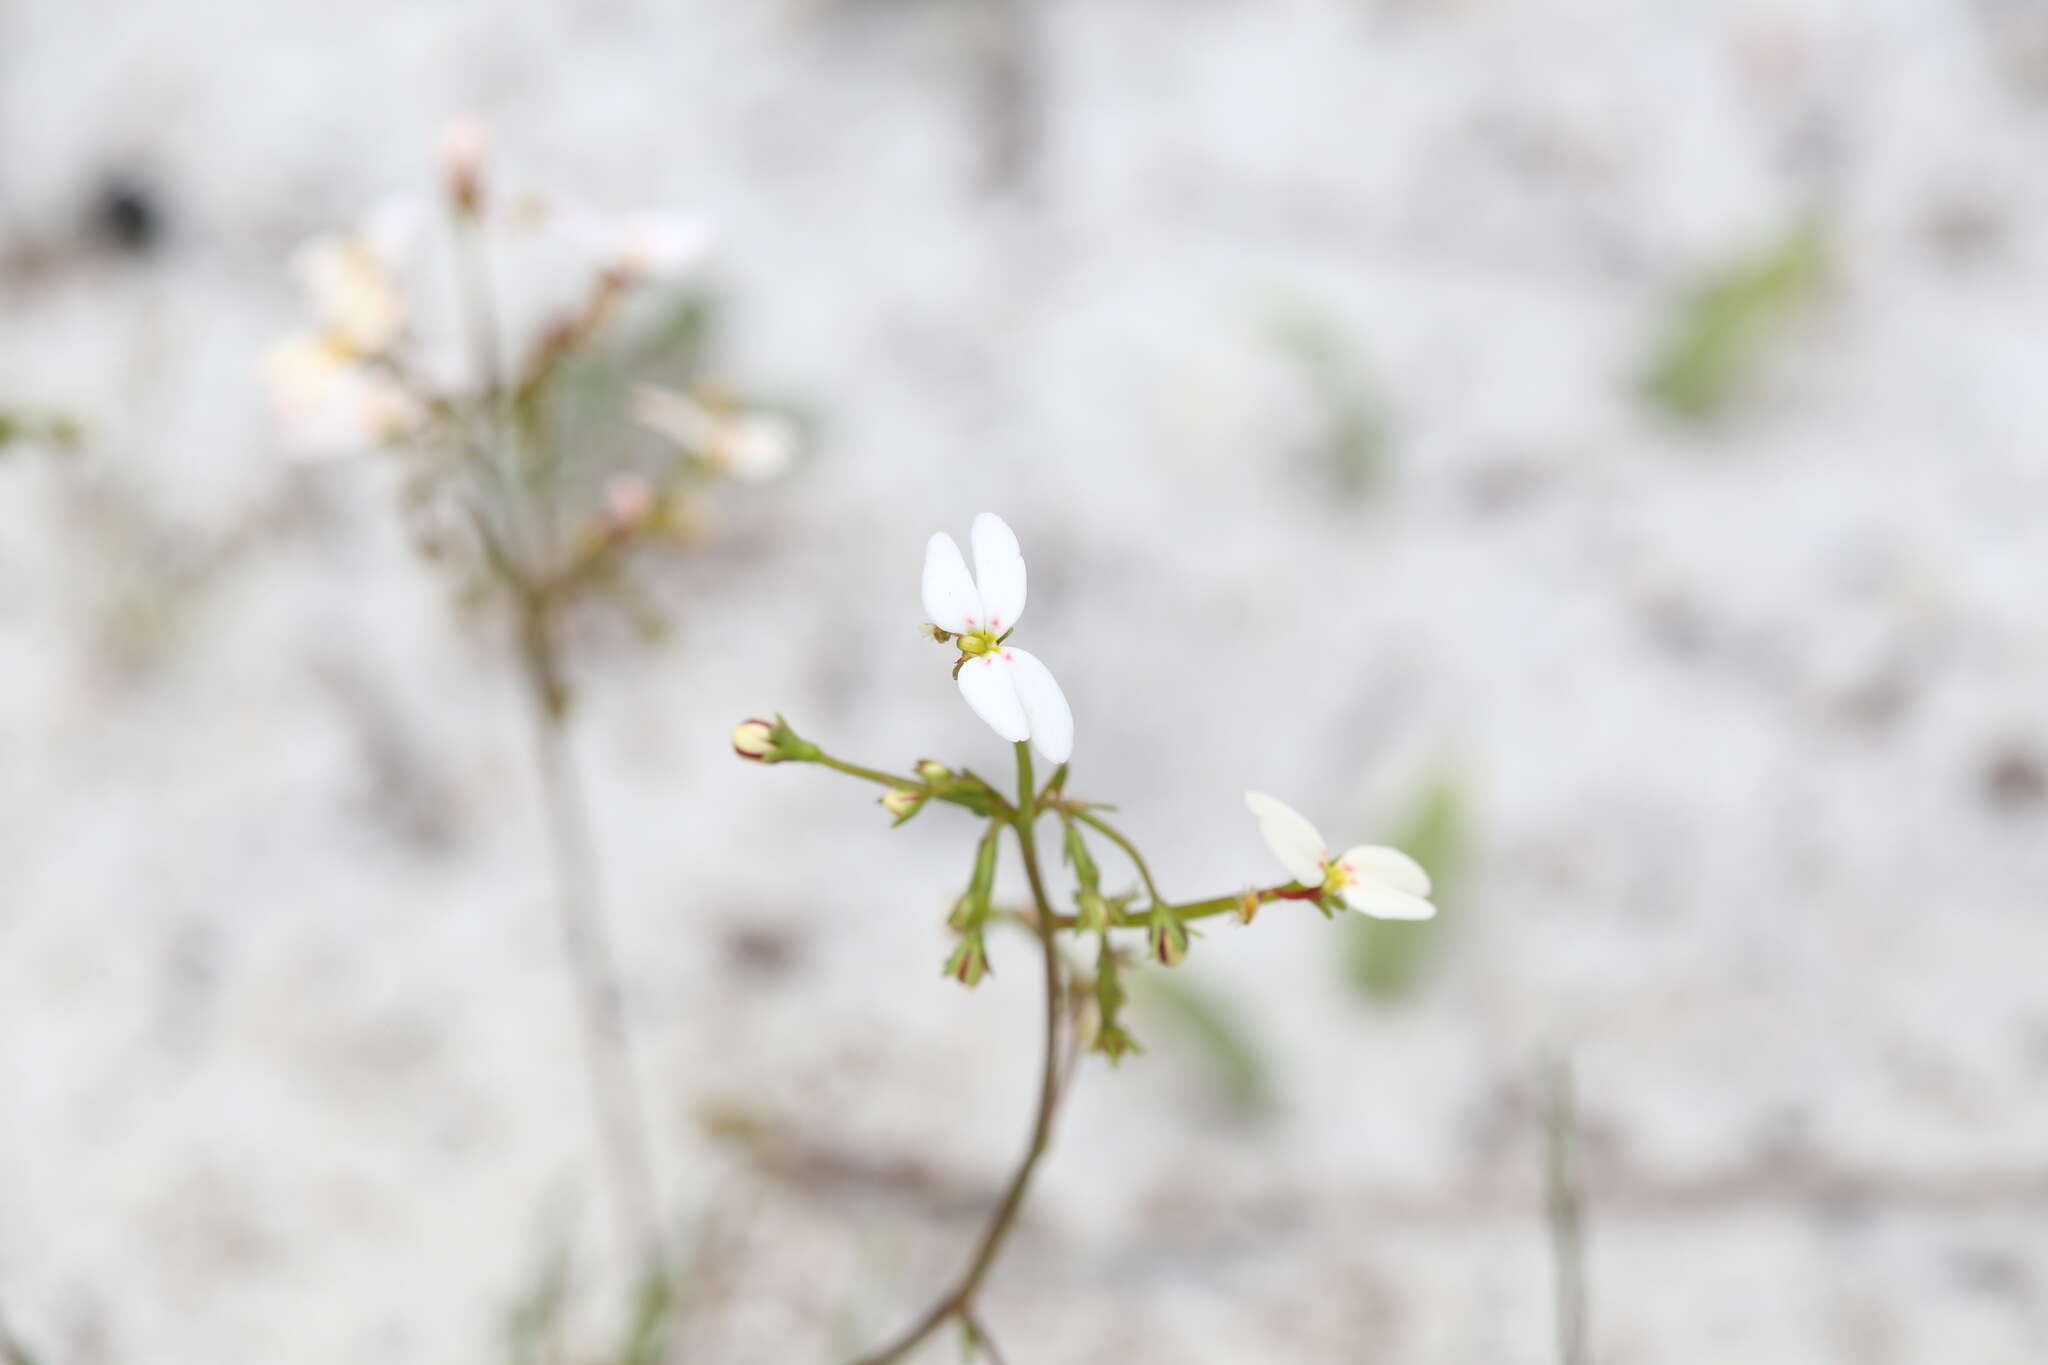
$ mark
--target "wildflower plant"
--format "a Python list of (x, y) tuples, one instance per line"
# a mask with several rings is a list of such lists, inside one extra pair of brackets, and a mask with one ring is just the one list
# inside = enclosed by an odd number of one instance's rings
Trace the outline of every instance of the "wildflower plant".
[[(1025, 606), (1027, 574), (1015, 534), (1001, 518), (985, 512), (972, 525), (973, 573), (951, 536), (936, 533), (928, 543), (922, 582), (926, 635), (957, 653), (950, 666), (964, 700), (1014, 750), (1014, 788), (1006, 790), (968, 769), (926, 758), (897, 773), (837, 758), (781, 718), (746, 720), (731, 733), (734, 750), (750, 762), (814, 764), (881, 787), (880, 805), (897, 826), (935, 804), (963, 811), (979, 825), (968, 879), (946, 922), (955, 939), (943, 973), (971, 989), (990, 971), (989, 927), (1010, 921), (1028, 928), (1038, 942), (1044, 999), (1044, 1047), (1035, 1115), (1024, 1152), (961, 1273), (905, 1331), (858, 1363), (884, 1365), (902, 1359), (949, 1322), (958, 1325), (969, 1349), (998, 1360), (977, 1300), (1049, 1145), (1070, 1072), (1061, 1062), (1082, 1046), (1115, 1062), (1140, 1049), (1124, 1022), (1124, 975), (1146, 961), (1169, 968), (1184, 962), (1203, 919), (1234, 914), (1247, 925), (1268, 903), (1301, 902), (1332, 918), (1346, 909), (1377, 918), (1416, 920), (1432, 916), (1429, 874), (1398, 849), (1363, 844), (1334, 854), (1309, 820), (1272, 797), (1248, 792), (1246, 803), (1289, 880), (1180, 902), (1163, 895), (1140, 848), (1108, 818), (1115, 808), (1077, 794), (1070, 784), (1076, 721), (1048, 666), (1010, 641)], [(992, 899), (997, 860), (1005, 835), (1014, 843), (1030, 891), (1028, 906), (1002, 909)], [(1112, 848), (1128, 862), (1137, 886), (1114, 890), (1097, 857)], [(1059, 866), (1041, 849), (1042, 833), (1058, 838)], [(1053, 769), (1041, 783), (1033, 751)]]
[(717, 482), (769, 478), (789, 465), (799, 440), (793, 423), (702, 377), (705, 304), (697, 280), (711, 237), (703, 221), (679, 213), (610, 215), (560, 200), (493, 192), (483, 125), (463, 118), (443, 135), (440, 200), (394, 200), (378, 205), (356, 229), (309, 240), (292, 260), (311, 312), (306, 325), (271, 348), (262, 367), (280, 434), (295, 453), (312, 456), (379, 451), (398, 463), (407, 511), (422, 550), (455, 571), (467, 601), (491, 613), (505, 630), (530, 697), (566, 949), (577, 987), (592, 1096), (618, 1233), (629, 1260), (659, 1265), (658, 1196), (646, 1115), (627, 1036), (618, 972), (603, 921), (594, 848), (565, 734), (574, 698), (564, 634), (573, 612), (606, 601), (648, 622), (629, 570), (641, 550), (689, 541), (701, 499)]

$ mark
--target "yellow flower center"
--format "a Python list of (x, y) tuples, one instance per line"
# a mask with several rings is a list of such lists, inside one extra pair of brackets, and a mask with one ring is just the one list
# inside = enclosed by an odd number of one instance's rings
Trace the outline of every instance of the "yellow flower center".
[(995, 651), (998, 646), (998, 637), (985, 629), (962, 634), (957, 637), (957, 644), (962, 653), (971, 656), (978, 657)]

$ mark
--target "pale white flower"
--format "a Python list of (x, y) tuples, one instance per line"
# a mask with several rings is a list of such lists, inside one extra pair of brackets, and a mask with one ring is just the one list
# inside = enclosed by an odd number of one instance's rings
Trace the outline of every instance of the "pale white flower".
[(724, 472), (748, 482), (768, 479), (783, 472), (792, 461), (798, 442), (795, 424), (780, 416), (706, 404), (684, 394), (650, 385), (637, 385), (630, 396), (630, 413), (638, 425), (665, 437)]
[(984, 512), (975, 517), (970, 534), (976, 569), (971, 577), (957, 543), (946, 532), (935, 533), (928, 543), (922, 578), (922, 602), (934, 625), (956, 639), (962, 655), (956, 671), (961, 692), (970, 707), (1003, 738), (1014, 743), (1029, 740), (1048, 761), (1064, 764), (1072, 752), (1073, 720), (1070, 707), (1050, 670), (1034, 656), (1005, 642), (1025, 608), (1026, 570), (1016, 536), (1000, 517)]
[(309, 333), (291, 337), (273, 346), (263, 360), (263, 376), (279, 431), (294, 453), (310, 456), (341, 455), (391, 443), (410, 433), (424, 417), (419, 399), (391, 377), (362, 364), (324, 335)]
[(602, 267), (632, 282), (672, 280), (697, 268), (708, 255), (713, 236), (709, 221), (700, 216), (673, 212), (641, 212), (600, 220), (593, 227)]
[(457, 115), (444, 124), (440, 132), (438, 150), (442, 169), (459, 202), (470, 208), (474, 207), (480, 191), (483, 165), (489, 150), (490, 132), (488, 123), (478, 114), (472, 111)]
[(408, 263), (418, 225), (409, 205), (391, 200), (372, 212), (355, 233), (319, 235), (303, 244), (293, 255), (292, 266), (306, 292), (316, 328), (333, 346), (360, 356), (380, 356), (391, 350), (403, 333), (411, 313), (411, 304), (400, 273)]
[(1271, 796), (1248, 791), (1245, 802), (1256, 817), (1262, 837), (1289, 874), (1305, 887), (1320, 888), (1353, 909), (1375, 918), (1398, 920), (1427, 920), (1437, 912), (1428, 898), (1432, 884), (1426, 871), (1407, 854), (1387, 846), (1357, 845), (1333, 859), (1326, 843), (1312, 823), (1295, 810)]
[(606, 480), (603, 490), (603, 502), (606, 515), (613, 527), (620, 531), (630, 531), (646, 523), (658, 506), (658, 493), (644, 476), (633, 472), (618, 472)]

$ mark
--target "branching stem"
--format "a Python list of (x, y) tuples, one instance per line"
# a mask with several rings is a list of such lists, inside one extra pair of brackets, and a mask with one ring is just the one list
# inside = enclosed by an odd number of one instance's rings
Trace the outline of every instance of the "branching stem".
[(1042, 950), (1045, 1003), (1045, 1037), (1038, 1102), (1027, 1147), (982, 1235), (966, 1270), (954, 1286), (907, 1330), (881, 1349), (862, 1358), (856, 1365), (894, 1365), (948, 1321), (959, 1319), (975, 1340), (987, 1343), (989, 1339), (976, 1310), (976, 1297), (1015, 1222), (1034, 1174), (1049, 1145), (1061, 1090), (1060, 1022), (1063, 996), (1060, 960), (1054, 935), (1056, 919), (1040, 868), (1033, 827), (1038, 811), (1029, 744), (1016, 744), (1018, 807), (1007, 819), (1016, 833), (1036, 911), (1034, 925)]
[(1133, 843), (1117, 829), (1085, 808), (1073, 811), (1073, 817), (1101, 833), (1117, 845), (1134, 865), (1153, 904), (1165, 906), (1166, 900), (1159, 892), (1145, 859)]

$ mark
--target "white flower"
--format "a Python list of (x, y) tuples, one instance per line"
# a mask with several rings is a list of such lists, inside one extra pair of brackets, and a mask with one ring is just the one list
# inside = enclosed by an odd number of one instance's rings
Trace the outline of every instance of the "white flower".
[(773, 414), (743, 412), (728, 407), (708, 405), (681, 393), (649, 385), (637, 385), (630, 396), (630, 410), (635, 421), (644, 428), (666, 437), (723, 472), (749, 482), (768, 479), (784, 471), (793, 459), (798, 442), (794, 423)]
[(280, 433), (293, 452), (311, 457), (341, 455), (396, 442), (411, 432), (423, 417), (421, 406), (412, 394), (389, 376), (362, 364), (322, 334), (301, 334), (276, 344), (264, 357), (263, 376)]
[(1320, 887), (1325, 895), (1334, 895), (1350, 908), (1380, 919), (1427, 920), (1437, 912), (1428, 899), (1432, 886), (1427, 872), (1408, 855), (1388, 846), (1356, 845), (1333, 860), (1322, 836), (1304, 816), (1271, 796), (1248, 791), (1245, 802), (1257, 819), (1261, 835), (1288, 873), (1305, 887)]
[(483, 165), (489, 150), (490, 132), (488, 123), (476, 112), (466, 112), (451, 119), (442, 127), (439, 138), (439, 154), (443, 173), (457, 202), (467, 210), (474, 211), (480, 198)]
[(700, 266), (708, 255), (714, 234), (708, 221), (699, 215), (670, 212), (646, 212), (623, 215), (599, 222), (594, 229), (595, 241), (603, 267), (632, 283), (674, 280)]
[(386, 354), (399, 340), (409, 319), (412, 305), (400, 277), (411, 256), (419, 224), (409, 205), (392, 200), (376, 208), (354, 233), (324, 235), (309, 240), (295, 252), (292, 264), (308, 297), (315, 327), (332, 345), (361, 357)]
[(928, 543), (922, 578), (922, 599), (927, 614), (940, 630), (956, 638), (962, 655), (956, 671), (961, 693), (971, 708), (1003, 738), (1014, 743), (1029, 740), (1049, 762), (1066, 763), (1072, 751), (1073, 721), (1070, 707), (1050, 671), (1036, 657), (1005, 642), (1022, 613), (1026, 598), (1026, 570), (1015, 534), (1002, 519), (986, 511), (977, 516), (970, 531), (976, 571), (971, 578), (957, 543), (947, 533), (935, 533)]

